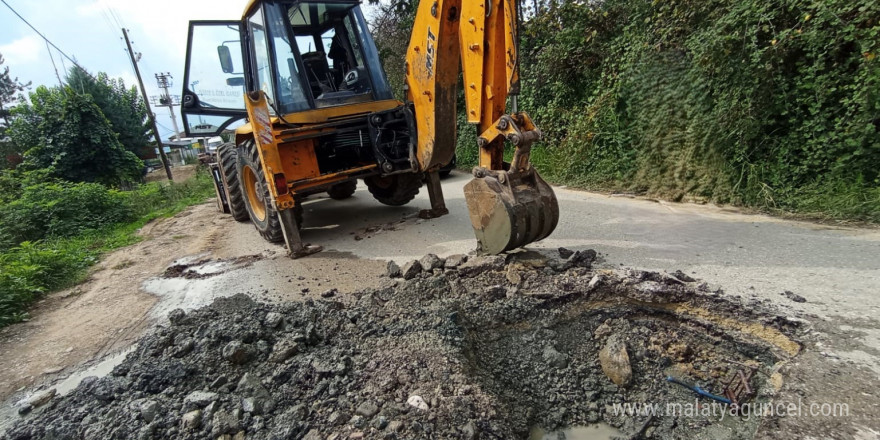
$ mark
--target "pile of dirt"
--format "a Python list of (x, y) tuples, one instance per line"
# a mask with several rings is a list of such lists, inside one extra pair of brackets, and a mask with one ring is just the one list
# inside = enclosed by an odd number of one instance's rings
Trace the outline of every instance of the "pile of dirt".
[(710, 416), (646, 418), (615, 413), (615, 403), (694, 403), (694, 394), (665, 380), (670, 374), (720, 394), (728, 377), (748, 365), (756, 370), (751, 383), (759, 399), (769, 400), (774, 392), (767, 379), (776, 364), (796, 354), (800, 347), (787, 336), (797, 332), (797, 322), (776, 315), (759, 303), (743, 304), (682, 274), (595, 271), (590, 267), (596, 252), (562, 252), (563, 259), (524, 254), (504, 257), (429, 256), (400, 268), (391, 262), (383, 288), (362, 291), (350, 297), (276, 305), (257, 304), (244, 295), (216, 300), (211, 306), (189, 313), (177, 309), (169, 315), (170, 324), (143, 338), (133, 352), (106, 378), (89, 378), (67, 396), (53, 398), (7, 432), (8, 438), (121, 438), (335, 439), (356, 438), (527, 438), (535, 425), (552, 430), (604, 421), (629, 434), (639, 431), (648, 438), (747, 438), (757, 427), (757, 419), (722, 422)]

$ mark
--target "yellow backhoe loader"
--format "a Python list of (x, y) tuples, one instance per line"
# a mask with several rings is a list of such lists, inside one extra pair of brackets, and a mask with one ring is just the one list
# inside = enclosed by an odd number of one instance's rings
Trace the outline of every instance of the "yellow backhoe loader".
[[(302, 200), (309, 195), (324, 192), (334, 199), (344, 199), (354, 194), (357, 179), (363, 179), (374, 199), (391, 206), (407, 205), (426, 182), (432, 206), (419, 212), (424, 219), (447, 214), (438, 172), (454, 158), (456, 141), (456, 97), (460, 66), (463, 71), (468, 121), (479, 126), (479, 166), (473, 170), (474, 179), (465, 186), (465, 196), (480, 252), (496, 254), (548, 237), (558, 222), (558, 205), (552, 189), (540, 177), (529, 161), (530, 147), (542, 136), (527, 114), (518, 112), (506, 113), (508, 95), (519, 91), (516, 0), (420, 0), (406, 60), (406, 103), (394, 99), (357, 0), (250, 0), (240, 21), (196, 21), (190, 22), (182, 110), (187, 136), (214, 137), (234, 127), (234, 141), (218, 147), (214, 173), (219, 207), (241, 221), (251, 220), (264, 239), (286, 243), (292, 258), (318, 252), (321, 247), (305, 245), (301, 237)], [(515, 147), (510, 164), (503, 161), (505, 140)]]

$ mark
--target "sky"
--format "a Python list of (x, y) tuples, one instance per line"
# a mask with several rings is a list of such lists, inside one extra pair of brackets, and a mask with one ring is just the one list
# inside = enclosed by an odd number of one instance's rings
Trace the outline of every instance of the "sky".
[[(125, 0), (4, 0), (64, 52), (92, 73), (105, 72), (111, 77), (122, 78), (127, 86), (138, 85), (122, 38), (121, 27), (127, 28), (134, 45), (134, 51), (142, 54), (139, 66), (149, 96), (157, 96), (161, 93), (156, 83), (155, 73), (170, 72), (175, 82), (170, 90), (173, 95), (181, 95), (189, 20), (239, 20), (247, 0), (154, 0), (145, 1)], [(5, 59), (4, 68), (9, 66), (11, 75), (23, 82), (32, 81), (32, 89), (39, 85), (53, 86), (58, 84), (50, 53), (43, 39), (18, 18), (4, 4), (0, 3), (0, 53)], [(163, 140), (173, 134), (173, 127), (167, 106), (153, 109)], [(71, 63), (52, 48), (51, 54), (63, 80), (64, 76), (63, 66), (71, 67)], [(175, 107), (178, 125), (182, 128), (179, 107)]]

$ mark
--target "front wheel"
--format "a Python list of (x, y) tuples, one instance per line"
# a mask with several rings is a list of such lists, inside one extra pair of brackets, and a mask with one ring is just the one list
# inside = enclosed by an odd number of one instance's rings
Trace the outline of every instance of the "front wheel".
[(251, 220), (262, 237), (270, 242), (277, 243), (284, 239), (279, 216), (273, 202), (272, 196), (259, 159), (259, 154), (254, 140), (248, 140), (238, 146), (238, 174), (244, 197), (246, 209)]
[(364, 179), (368, 189), (375, 199), (386, 205), (393, 206), (402, 206), (412, 201), (418, 193), (422, 183), (422, 175), (419, 173), (408, 173), (383, 177), (379, 176), (374, 176)]
[(238, 151), (235, 145), (231, 143), (223, 143), (217, 150), (219, 169), (223, 183), (225, 187), (229, 212), (230, 212), (235, 220), (241, 222), (247, 221), (249, 217), (245, 204), (244, 196), (240, 183), (240, 175), (238, 171)]
[(352, 197), (356, 191), (357, 181), (355, 180), (351, 180), (342, 183), (336, 184), (327, 189), (327, 193), (329, 197), (335, 200), (343, 200)]

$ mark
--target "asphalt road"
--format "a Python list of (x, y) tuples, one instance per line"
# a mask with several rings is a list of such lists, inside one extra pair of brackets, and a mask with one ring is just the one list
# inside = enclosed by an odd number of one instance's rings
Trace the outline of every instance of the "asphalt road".
[[(801, 306), (811, 313), (859, 317), (880, 312), (880, 230), (832, 227), (802, 222), (787, 221), (767, 216), (743, 214), (734, 209), (616, 197), (556, 187), (561, 213), (558, 227), (551, 237), (528, 247), (535, 249), (553, 249), (562, 246), (572, 249), (594, 249), (605, 256), (604, 266), (674, 271), (681, 270), (724, 288), (728, 293), (765, 295), (776, 300), (785, 289), (800, 294), (809, 300)], [(320, 197), (306, 202), (304, 239), (328, 249), (351, 253), (359, 257), (404, 262), (431, 252), (441, 256), (472, 251), (475, 247), (462, 190), (471, 176), (458, 172), (442, 182), (450, 215), (424, 222), (414, 217), (418, 210), (430, 206), (425, 188), (409, 206), (398, 208), (384, 206), (373, 200), (362, 184), (355, 196), (342, 202)], [(389, 224), (395, 229), (372, 232), (367, 228)]]
[[(528, 247), (549, 252), (561, 246), (573, 249), (596, 249), (604, 258), (603, 266), (672, 271), (681, 270), (731, 294), (770, 300), (785, 308), (837, 321), (864, 334), (864, 344), (880, 351), (880, 324), (875, 320), (880, 314), (880, 230), (873, 228), (847, 228), (784, 220), (764, 215), (744, 214), (735, 209), (704, 205), (661, 202), (598, 194), (556, 187), (561, 213), (558, 227), (551, 237)], [(461, 189), (471, 176), (458, 171), (442, 182), (450, 215), (426, 221), (416, 219), (417, 210), (430, 206), (425, 188), (410, 205), (398, 208), (384, 206), (373, 200), (362, 183), (353, 199), (336, 201), (321, 197), (310, 199), (305, 206), (304, 240), (362, 258), (392, 260), (402, 263), (429, 253), (444, 255), (470, 252), (476, 247)], [(867, 364), (880, 375), (880, 364), (876, 357), (856, 353), (852, 356)], [(806, 298), (806, 302), (798, 304), (782, 294), (786, 290)]]

